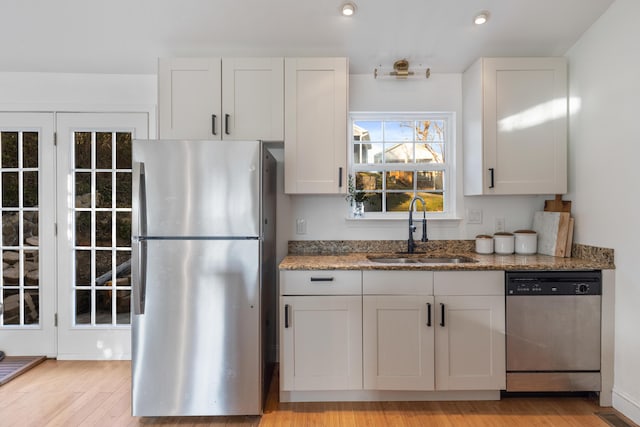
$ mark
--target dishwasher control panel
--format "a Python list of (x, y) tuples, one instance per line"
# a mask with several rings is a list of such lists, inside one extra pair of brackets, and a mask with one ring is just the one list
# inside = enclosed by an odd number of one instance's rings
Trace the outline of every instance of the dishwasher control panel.
[(569, 271), (553, 272), (543, 272), (507, 272), (506, 291), (507, 296), (534, 295), (601, 295), (601, 274), (599, 271), (587, 272), (573, 272)]

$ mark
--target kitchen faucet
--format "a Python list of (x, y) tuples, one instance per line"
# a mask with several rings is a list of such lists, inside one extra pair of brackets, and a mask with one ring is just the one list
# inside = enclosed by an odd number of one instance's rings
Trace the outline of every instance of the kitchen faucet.
[(423, 209), (422, 229), (422, 233), (421, 242), (428, 242), (427, 233), (426, 208), (426, 204), (423, 198), (416, 195), (411, 201), (409, 209), (409, 232), (407, 253), (414, 253), (416, 244), (413, 238), (413, 233), (416, 229), (416, 227), (413, 223), (412, 212), (413, 214), (414, 205), (416, 201), (420, 201), (422, 205)]

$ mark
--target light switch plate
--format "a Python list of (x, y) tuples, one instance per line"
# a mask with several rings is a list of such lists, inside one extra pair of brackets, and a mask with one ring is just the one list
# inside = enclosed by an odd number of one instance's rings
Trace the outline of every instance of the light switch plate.
[(307, 230), (307, 224), (305, 219), (303, 218), (297, 218), (296, 221), (296, 234), (301, 235), (306, 234)]
[(467, 212), (467, 223), (470, 224), (482, 224), (482, 209), (468, 209)]

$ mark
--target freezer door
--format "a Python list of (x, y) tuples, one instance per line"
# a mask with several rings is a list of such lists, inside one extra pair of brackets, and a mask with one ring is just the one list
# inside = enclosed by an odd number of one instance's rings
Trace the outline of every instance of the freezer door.
[[(260, 307), (259, 262), (260, 242), (247, 240), (216, 241), (198, 240), (150, 240), (136, 243), (146, 245), (147, 271), (143, 314), (134, 308), (132, 325), (132, 411), (134, 416), (248, 415), (261, 414)], [(141, 252), (134, 248), (134, 268), (138, 267)], [(137, 282), (133, 282), (134, 301), (139, 299)]]
[[(133, 236), (142, 235), (140, 230), (146, 225), (147, 236), (193, 237), (212, 236), (258, 236), (260, 232), (260, 143), (256, 141), (191, 141), (135, 140), (133, 144), (134, 171), (133, 176), (134, 213)], [(139, 223), (146, 212), (146, 224)]]

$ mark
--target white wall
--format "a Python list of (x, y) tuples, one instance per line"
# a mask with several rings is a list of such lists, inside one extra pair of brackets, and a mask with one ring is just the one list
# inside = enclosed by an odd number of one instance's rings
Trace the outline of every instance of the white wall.
[(580, 100), (580, 108), (570, 120), (570, 197), (573, 201), (573, 211), (576, 219), (575, 240), (580, 243), (614, 248), (616, 268), (615, 351), (614, 407), (640, 424), (640, 334), (638, 330), (640, 323), (640, 273), (638, 258), (640, 195), (638, 188), (640, 181), (640, 139), (638, 135), (638, 112), (640, 108), (640, 54), (637, 43), (640, 38), (640, 28), (637, 24), (637, 18), (640, 14), (640, 3), (636, 0), (617, 0), (610, 8), (581, 38), (567, 54), (569, 65), (570, 97)]
[[(456, 113), (457, 163), (462, 165), (462, 74), (434, 74), (427, 80), (396, 81), (392, 80), (375, 80), (372, 75), (350, 75), (350, 111), (452, 111)], [(342, 196), (289, 196), (290, 211), (279, 210), (281, 238), (288, 240), (310, 240), (323, 239), (348, 240), (406, 239), (408, 234), (406, 221), (394, 220), (369, 220), (359, 221), (347, 220), (347, 203)], [(456, 169), (458, 195), (456, 203), (458, 215), (462, 218), (466, 216), (466, 208), (481, 209), (483, 214), (483, 224), (467, 224), (465, 219), (429, 221), (429, 239), (469, 239), (480, 233), (493, 233), (495, 217), (504, 217), (507, 231), (532, 227), (533, 212), (543, 209), (545, 196), (512, 196), (462, 197), (462, 168)], [(307, 226), (307, 233), (303, 235), (297, 234), (295, 224), (298, 218), (305, 219)]]
[(0, 77), (0, 111), (74, 111), (109, 112), (107, 111), (146, 112), (150, 114), (150, 137), (155, 137), (156, 129), (157, 79), (155, 75), (88, 74), (55, 73), (1, 72)]

